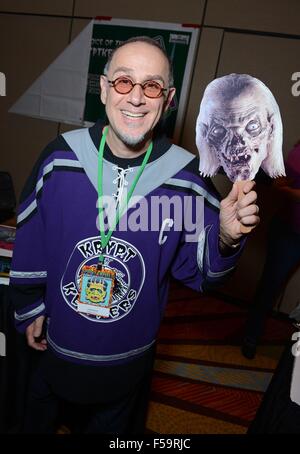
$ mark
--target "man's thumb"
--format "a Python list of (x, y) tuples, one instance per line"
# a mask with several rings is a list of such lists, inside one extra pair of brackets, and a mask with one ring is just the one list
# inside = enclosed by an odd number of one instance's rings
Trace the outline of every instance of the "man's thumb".
[(234, 183), (231, 189), (231, 190), (227, 196), (227, 200), (231, 202), (236, 202), (238, 199), (238, 188), (236, 183)]
[(33, 336), (35, 337), (39, 337), (41, 335), (42, 329), (43, 324), (45, 316), (41, 316), (37, 318), (34, 323)]

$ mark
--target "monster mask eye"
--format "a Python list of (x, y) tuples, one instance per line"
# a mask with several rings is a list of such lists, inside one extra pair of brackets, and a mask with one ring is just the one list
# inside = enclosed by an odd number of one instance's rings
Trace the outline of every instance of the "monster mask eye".
[(223, 140), (226, 135), (226, 130), (223, 126), (219, 125), (214, 125), (210, 132), (210, 136), (211, 138), (220, 142)]
[(251, 120), (247, 125), (245, 129), (252, 137), (255, 137), (261, 133), (262, 129), (260, 121), (257, 119), (255, 120)]

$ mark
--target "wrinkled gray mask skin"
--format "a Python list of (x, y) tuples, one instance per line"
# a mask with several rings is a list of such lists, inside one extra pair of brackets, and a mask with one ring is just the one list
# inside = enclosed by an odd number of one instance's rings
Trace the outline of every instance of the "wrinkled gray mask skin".
[(207, 86), (202, 99), (196, 125), (196, 142), (200, 157), (199, 172), (205, 176), (214, 176), (221, 165), (229, 178), (233, 182), (243, 180), (253, 180), (260, 166), (269, 176), (276, 177), (285, 174), (282, 152), (282, 125), (279, 108), (273, 95), (267, 87), (259, 80), (244, 74), (231, 74), (214, 80)]
[[(223, 108), (222, 113), (216, 109), (211, 112), (210, 121), (206, 124), (202, 123), (201, 127), (201, 131), (211, 150), (217, 156), (219, 161), (230, 180), (232, 181), (253, 179), (257, 172), (262, 162), (267, 157), (267, 148), (272, 138), (273, 130), (272, 118), (268, 118), (266, 112), (264, 114), (259, 108), (255, 107), (249, 109), (249, 106), (244, 107), (242, 106), (238, 109)], [(228, 115), (224, 115), (227, 111)]]

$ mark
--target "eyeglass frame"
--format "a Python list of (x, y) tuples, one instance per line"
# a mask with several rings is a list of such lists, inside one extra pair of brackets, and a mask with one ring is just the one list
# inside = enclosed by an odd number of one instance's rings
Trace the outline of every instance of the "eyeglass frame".
[[(153, 80), (148, 80), (143, 83), (133, 83), (131, 79), (129, 77), (125, 76), (120, 76), (118, 77), (114, 80), (109, 80), (107, 75), (103, 74), (107, 79), (107, 80), (111, 87), (113, 87), (115, 91), (119, 94), (124, 95), (131, 93), (134, 88), (136, 85), (140, 85), (143, 91), (144, 96), (145, 96), (150, 99), (158, 99), (163, 96), (165, 91), (168, 91), (171, 87), (165, 88), (161, 87), (159, 83)], [(154, 97), (148, 96), (145, 93), (144, 85), (150, 82), (154, 82), (158, 85), (159, 85), (161, 91), (159, 95)], [(122, 93), (116, 90), (115, 84), (118, 79), (122, 79), (122, 78), (127, 80), (131, 82), (132, 88), (126, 93)]]

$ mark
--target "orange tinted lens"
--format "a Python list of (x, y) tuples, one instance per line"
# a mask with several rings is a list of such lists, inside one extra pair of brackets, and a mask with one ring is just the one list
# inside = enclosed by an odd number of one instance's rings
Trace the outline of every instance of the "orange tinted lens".
[(143, 86), (145, 95), (149, 97), (158, 97), (160, 96), (162, 92), (162, 88), (159, 83), (158, 83), (154, 81), (148, 81), (150, 82), (146, 82)]
[(115, 88), (119, 93), (124, 94), (129, 93), (132, 89), (133, 85), (130, 79), (124, 78), (120, 78), (116, 80), (114, 84)]

